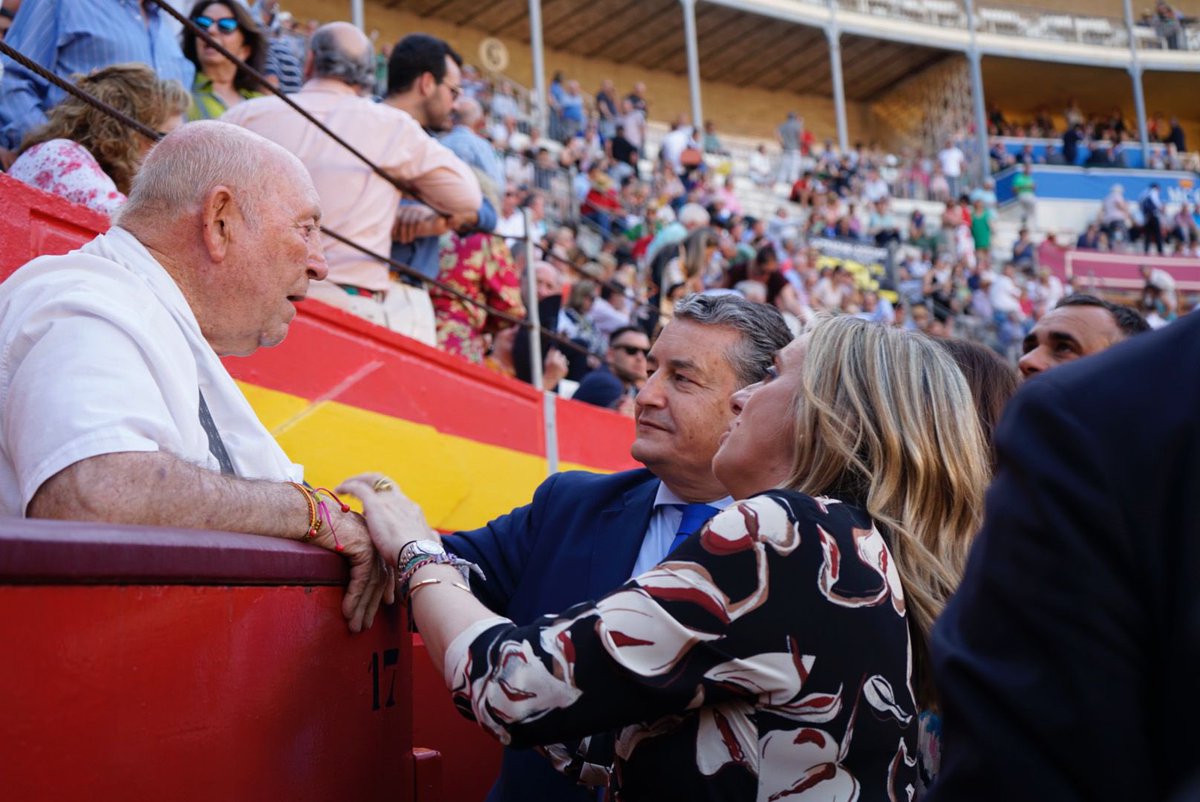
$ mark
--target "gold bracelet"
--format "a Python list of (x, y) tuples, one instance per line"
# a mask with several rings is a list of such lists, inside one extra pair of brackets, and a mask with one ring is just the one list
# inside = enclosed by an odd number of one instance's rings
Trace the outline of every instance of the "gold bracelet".
[[(444, 582), (439, 578), (431, 578), (423, 580), (412, 585), (408, 590), (406, 597), (406, 601), (410, 601), (417, 591), (429, 585), (441, 584)], [(465, 591), (470, 592), (470, 587), (463, 583), (455, 581), (448, 584)]]

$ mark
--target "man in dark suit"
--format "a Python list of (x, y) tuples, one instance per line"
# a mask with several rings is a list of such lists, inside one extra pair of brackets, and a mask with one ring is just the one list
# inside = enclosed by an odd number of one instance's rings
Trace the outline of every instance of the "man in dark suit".
[(1200, 651), (1200, 471), (1200, 317), (1191, 315), (1159, 332), (1136, 337), (1105, 352), (1055, 369), (1028, 382), (1010, 405), (996, 435), (1001, 467), (988, 497), (986, 522), (972, 552), (962, 585), (933, 630), (933, 673), (943, 701), (944, 757), (931, 802), (1022, 800), (1080, 801), (1194, 799), (1200, 757), (1200, 696), (1195, 690)]
[[(520, 624), (606, 594), (664, 559), (678, 536), (700, 527), (694, 514), (713, 514), (733, 501), (711, 472), (711, 460), (732, 419), (730, 397), (736, 390), (763, 379), (777, 351), (792, 339), (779, 311), (735, 296), (696, 296), (683, 299), (651, 350), (648, 361), (651, 374), (636, 400), (636, 439), (630, 453), (647, 468), (608, 475), (573, 472), (553, 475), (536, 490), (532, 503), (475, 530), (445, 538), (445, 548), (481, 566), (488, 580), (473, 588), (485, 605)], [(489, 801), (594, 802), (597, 794), (563, 778), (537, 752), (505, 750), (500, 777), (489, 796)]]

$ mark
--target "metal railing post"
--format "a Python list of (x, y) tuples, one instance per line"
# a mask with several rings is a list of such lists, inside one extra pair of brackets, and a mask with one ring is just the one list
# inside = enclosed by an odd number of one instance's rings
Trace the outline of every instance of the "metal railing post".
[(530, 208), (524, 208), (523, 213), (526, 277), (526, 287), (530, 303), (527, 312), (530, 323), (530, 337), (531, 383), (539, 392), (543, 390), (543, 368), (541, 350), (540, 309), (539, 311), (535, 262), (533, 254), (532, 215)]

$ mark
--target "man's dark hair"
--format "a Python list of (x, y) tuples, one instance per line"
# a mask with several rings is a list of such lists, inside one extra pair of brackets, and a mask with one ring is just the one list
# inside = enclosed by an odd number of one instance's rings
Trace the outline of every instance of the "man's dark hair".
[(424, 34), (410, 34), (398, 42), (393, 49), (388, 60), (387, 94), (391, 95), (408, 92), (423, 73), (431, 73), (437, 83), (442, 83), (446, 74), (446, 56), (461, 68), (463, 64), (463, 58), (443, 40)]
[(691, 294), (678, 301), (674, 307), (674, 318), (704, 325), (727, 326), (737, 330), (741, 336), (741, 346), (727, 355), (742, 387), (761, 381), (774, 361), (775, 354), (794, 339), (781, 313), (773, 306), (755, 303), (736, 295), (717, 295)]
[(1087, 306), (1103, 308), (1111, 314), (1118, 327), (1126, 337), (1150, 331), (1151, 327), (1143, 316), (1135, 310), (1129, 307), (1113, 303), (1095, 296), (1084, 294), (1073, 294), (1063, 298), (1056, 304), (1055, 309), (1072, 306)]
[(645, 336), (646, 334), (645, 330), (637, 326), (630, 325), (621, 327), (616, 330), (610, 335), (609, 340), (610, 344), (614, 343), (622, 336), (627, 333), (633, 332), (639, 335)]

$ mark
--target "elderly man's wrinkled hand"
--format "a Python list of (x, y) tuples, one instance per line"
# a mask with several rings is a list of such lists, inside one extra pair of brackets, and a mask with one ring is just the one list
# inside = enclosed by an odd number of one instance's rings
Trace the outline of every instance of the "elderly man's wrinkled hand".
[(353, 512), (343, 513), (333, 505), (328, 505), (336, 532), (336, 539), (328, 524), (321, 527), (312, 542), (346, 557), (350, 565), (350, 578), (343, 601), (342, 611), (351, 632), (359, 632), (370, 628), (381, 603), (385, 601), (390, 604), (394, 601), (394, 578), (391, 570), (373, 546), (363, 517)]
[(337, 491), (355, 496), (362, 501), (371, 540), (388, 562), (389, 566), (393, 565), (402, 546), (413, 540), (440, 540), (438, 533), (429, 526), (420, 507), (401, 492), (393, 481), (379, 473), (366, 473), (347, 479), (338, 487)]

